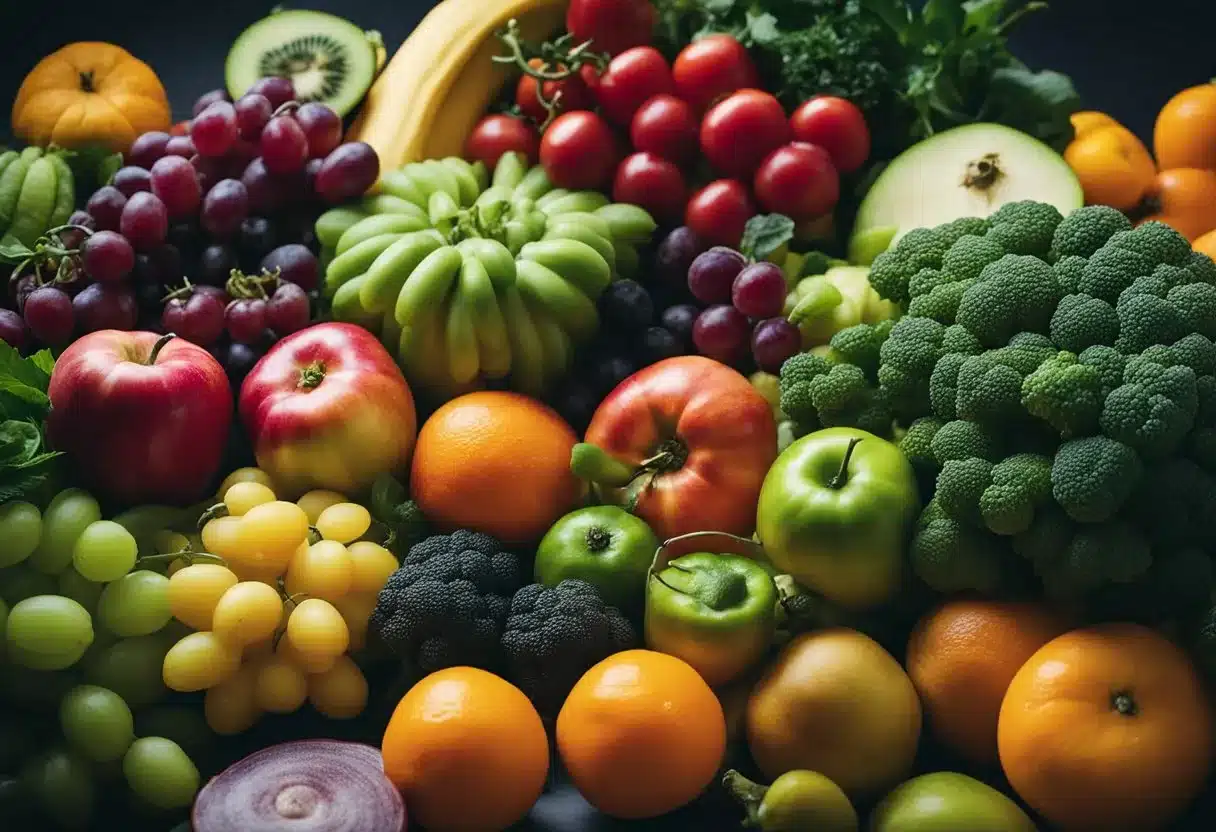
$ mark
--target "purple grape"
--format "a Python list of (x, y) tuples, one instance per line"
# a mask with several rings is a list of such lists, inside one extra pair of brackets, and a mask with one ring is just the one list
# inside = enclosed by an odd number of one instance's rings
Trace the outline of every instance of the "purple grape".
[(598, 301), (599, 312), (606, 326), (618, 332), (632, 332), (644, 329), (652, 323), (654, 315), (653, 301), (648, 291), (637, 282), (629, 279), (623, 279), (612, 282), (605, 288)]
[(683, 354), (684, 349), (680, 339), (668, 329), (661, 327), (649, 327), (643, 335), (638, 347), (638, 353), (644, 366), (648, 366), (663, 360)]
[(267, 327), (267, 302), (259, 298), (235, 300), (228, 304), (225, 314), (225, 322), (229, 336), (235, 343), (256, 344), (261, 340)]
[(689, 290), (699, 302), (709, 305), (730, 303), (732, 286), (735, 279), (748, 263), (739, 251), (717, 245), (702, 253), (695, 258), (689, 268), (687, 276)]
[(207, 292), (192, 292), (186, 297), (171, 298), (165, 305), (161, 320), (161, 325), (164, 331), (173, 333), (200, 346), (208, 346), (219, 340), (225, 329), (225, 303), (214, 294)]
[(112, 185), (129, 198), (140, 192), (147, 192), (152, 190), (152, 183), (150, 171), (143, 168), (129, 165), (118, 170), (113, 177)]
[(706, 250), (707, 246), (691, 229), (681, 226), (670, 232), (659, 245), (655, 253), (654, 268), (660, 281), (668, 285), (682, 289), (686, 289), (689, 271), (693, 261)]
[(343, 128), (341, 118), (329, 107), (318, 102), (309, 102), (300, 106), (294, 116), (307, 138), (309, 158), (314, 159), (325, 157), (341, 143)]
[(666, 308), (661, 317), (661, 325), (674, 334), (686, 349), (692, 345), (692, 334), (695, 322), (700, 312), (698, 308), (690, 304), (680, 304)]
[(751, 319), (766, 319), (780, 315), (783, 309), (787, 292), (787, 286), (783, 271), (775, 264), (765, 261), (760, 261), (747, 266), (737, 276), (732, 285), (731, 300), (736, 309)]
[(146, 169), (151, 169), (154, 163), (165, 155), (168, 144), (172, 137), (168, 133), (161, 131), (151, 131), (143, 134), (136, 138), (132, 144), (126, 156), (126, 160), (129, 164)]
[(43, 286), (33, 290), (26, 298), (23, 305), (23, 317), (30, 332), (37, 341), (48, 346), (55, 347), (63, 346), (71, 341), (75, 324), (74, 301), (64, 292), (54, 286)]
[(226, 179), (216, 183), (206, 195), (203, 200), (200, 216), (203, 228), (212, 236), (219, 239), (226, 239), (236, 234), (242, 222), (248, 214), (248, 195), (243, 183), (234, 179)]
[(82, 290), (71, 302), (73, 311), (82, 332), (86, 333), (108, 329), (129, 331), (135, 327), (138, 319), (138, 304), (132, 291), (128, 288), (94, 283)]
[(608, 355), (595, 363), (592, 368), (592, 379), (597, 389), (606, 395), (638, 369), (636, 363), (630, 358), (620, 355)]
[(215, 101), (195, 117), (190, 126), (190, 135), (200, 155), (206, 157), (220, 157), (227, 153), (238, 138), (237, 119), (234, 105), (227, 101)]
[(291, 115), (285, 114), (273, 117), (261, 133), (259, 144), (262, 159), (267, 169), (274, 174), (289, 174), (302, 171), (308, 159), (308, 141), (301, 127)]
[(237, 100), (234, 105), (239, 133), (242, 139), (253, 141), (259, 138), (263, 129), (273, 115), (274, 109), (269, 100), (263, 95), (256, 93), (250, 93)]
[(336, 204), (360, 196), (375, 183), (379, 175), (380, 165), (376, 151), (368, 144), (361, 142), (354, 142), (341, 145), (328, 155), (316, 173), (314, 187), (319, 197), (327, 203)]
[(296, 95), (293, 83), (290, 79), (274, 76), (268, 76), (260, 79), (250, 87), (246, 94), (259, 94), (267, 98), (273, 108), (277, 109), (287, 102), (294, 100)]
[(123, 281), (135, 266), (135, 252), (127, 238), (114, 231), (97, 231), (84, 242), (81, 256), (84, 267), (89, 276), (100, 282), (113, 283)]
[(197, 155), (197, 150), (190, 136), (173, 136), (167, 144), (165, 150), (165, 155), (169, 155), (180, 156), (184, 158), (189, 159)]
[(282, 282), (268, 301), (266, 311), (266, 325), (280, 338), (300, 330), (308, 326), (311, 314), (308, 296), (302, 288), (292, 282)]
[(193, 106), (192, 113), (196, 117), (214, 103), (219, 102), (229, 102), (231, 99), (226, 89), (214, 89), (197, 98)]
[(29, 335), (24, 321), (21, 316), (13, 310), (5, 309), (0, 309), (0, 340), (17, 350), (23, 350), (26, 346)]
[(779, 373), (782, 365), (786, 360), (801, 351), (802, 345), (802, 337), (797, 327), (783, 317), (773, 317), (757, 324), (752, 335), (751, 346), (752, 355), (760, 369), (770, 373)]
[(139, 192), (129, 198), (123, 209), (119, 225), (119, 231), (137, 250), (148, 250), (163, 242), (168, 231), (168, 212), (164, 203), (154, 194), (147, 192)]
[(263, 257), (273, 249), (276, 235), (274, 227), (270, 221), (263, 217), (251, 216), (242, 221), (238, 234), (237, 245), (242, 254), (252, 263), (260, 263)]
[(320, 282), (320, 266), (316, 256), (305, 245), (293, 243), (274, 248), (262, 260), (260, 266), (262, 270), (270, 272), (278, 271), (281, 279), (296, 284), (307, 292), (316, 289)]
[(127, 201), (127, 196), (111, 184), (102, 187), (92, 194), (88, 201), (86, 208), (89, 214), (94, 219), (97, 230), (118, 230), (122, 213)]
[(217, 243), (205, 247), (199, 257), (199, 279), (208, 284), (216, 286), (223, 286), (228, 279), (232, 270), (237, 267), (237, 259), (231, 247), (227, 245)]
[(737, 363), (746, 355), (751, 327), (746, 317), (730, 304), (719, 304), (710, 307), (700, 313), (694, 325), (692, 337), (698, 352), (725, 364), (732, 365)]
[(165, 205), (170, 217), (177, 219), (182, 219), (192, 216), (198, 209), (202, 196), (201, 187), (196, 169), (187, 160), (177, 156), (167, 156), (154, 163), (151, 172), (152, 192), (160, 198)]
[(86, 233), (79, 229), (83, 228), (92, 230), (96, 230), (96, 220), (87, 212), (78, 210), (72, 213), (67, 221), (67, 225), (76, 226), (59, 232), (59, 239), (62, 246), (68, 249), (78, 249), (85, 243)]
[(259, 353), (253, 346), (239, 342), (234, 341), (229, 344), (221, 362), (234, 386), (238, 386), (253, 368), (261, 357)]

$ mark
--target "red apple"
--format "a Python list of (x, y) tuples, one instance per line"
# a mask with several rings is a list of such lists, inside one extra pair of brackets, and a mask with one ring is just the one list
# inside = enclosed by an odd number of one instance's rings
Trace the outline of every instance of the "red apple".
[(221, 466), (232, 419), (233, 397), (223, 368), (206, 350), (183, 339), (147, 332), (103, 330), (86, 335), (69, 346), (55, 363), (48, 390), (51, 406), (47, 427), (49, 444), (69, 455), (86, 482), (98, 495), (129, 505), (145, 502), (187, 504), (204, 496)]
[(406, 472), (415, 443), (417, 428), (414, 400), (405, 378), (381, 343), (364, 328), (344, 323), (324, 323), (299, 331), (278, 342), (250, 371), (239, 392), (239, 414), (251, 441), (259, 466), (268, 473), (283, 495), (296, 496), (311, 489), (322, 488), (353, 496), (365, 491), (381, 473)]

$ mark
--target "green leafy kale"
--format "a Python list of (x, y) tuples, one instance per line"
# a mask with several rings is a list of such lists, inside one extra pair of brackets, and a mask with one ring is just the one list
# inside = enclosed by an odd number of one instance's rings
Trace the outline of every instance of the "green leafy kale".
[(24, 359), (16, 350), (0, 341), (0, 502), (21, 498), (43, 485), (55, 472), (55, 465), (60, 453), (47, 450), (43, 434), (45, 420), (50, 408), (50, 401), (47, 394), (54, 359), (49, 351), (44, 350)]

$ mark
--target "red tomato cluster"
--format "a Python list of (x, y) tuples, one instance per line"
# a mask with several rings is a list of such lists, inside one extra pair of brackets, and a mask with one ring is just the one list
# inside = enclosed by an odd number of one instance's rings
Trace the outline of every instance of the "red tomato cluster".
[[(760, 211), (785, 214), (801, 224), (829, 215), (839, 198), (840, 176), (860, 169), (870, 153), (870, 136), (863, 114), (849, 100), (826, 96), (811, 98), (789, 116), (775, 97), (759, 89), (758, 71), (746, 49), (729, 34), (706, 36), (685, 47), (671, 64), (651, 45), (633, 45), (616, 54), (599, 76), (589, 64), (561, 80), (541, 81), (524, 74), (516, 88), (516, 104), (526, 119), (490, 115), (474, 130), (467, 153), (492, 165), (505, 150), (517, 150), (540, 162), (558, 188), (609, 190), (615, 201), (641, 205), (667, 225), (684, 224), (713, 244), (738, 245), (747, 220)], [(567, 22), (575, 36), (595, 38), (592, 10), (603, 6), (574, 2)], [(606, 28), (599, 37), (619, 48), (629, 40), (617, 29)], [(702, 157), (716, 178), (693, 183), (693, 171)], [(623, 15), (636, 0), (614, 0)], [(548, 125), (539, 139), (532, 122)], [(553, 120), (542, 99), (555, 105)]]

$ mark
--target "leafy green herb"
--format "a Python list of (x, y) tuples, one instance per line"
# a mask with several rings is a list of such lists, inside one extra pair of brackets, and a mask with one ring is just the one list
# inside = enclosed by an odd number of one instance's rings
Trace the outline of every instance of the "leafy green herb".
[(739, 250), (744, 256), (756, 260), (763, 260), (793, 239), (795, 230), (795, 223), (788, 217), (780, 214), (754, 215), (746, 224)]
[(55, 467), (60, 453), (46, 450), (43, 427), (51, 405), (47, 393), (55, 359), (47, 349), (24, 359), (11, 347), (0, 341), (0, 502), (16, 499), (26, 495), (43, 484), (55, 474)]

